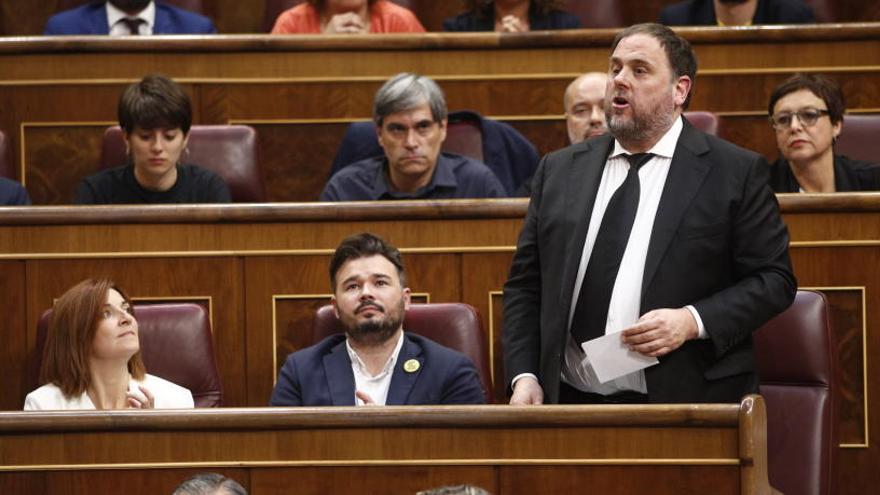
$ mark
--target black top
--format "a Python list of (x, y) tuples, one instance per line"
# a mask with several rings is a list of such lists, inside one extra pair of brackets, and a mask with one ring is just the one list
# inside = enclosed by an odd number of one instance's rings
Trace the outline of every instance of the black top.
[[(875, 164), (854, 160), (842, 155), (834, 155), (834, 172), (835, 188), (837, 192), (870, 191), (880, 190), (880, 164)], [(800, 192), (800, 186), (795, 177), (788, 162), (783, 158), (779, 158), (771, 167), (769, 183), (772, 189), (777, 193)]]
[(25, 188), (19, 183), (6, 178), (0, 177), (0, 206), (15, 206), (30, 205), (31, 201)]
[[(752, 21), (752, 25), (773, 24), (803, 24), (816, 22), (812, 9), (800, 0), (759, 0)], [(687, 0), (663, 8), (660, 14), (659, 23), (667, 25), (717, 25), (713, 0)]]
[(412, 193), (397, 192), (390, 190), (386, 177), (388, 164), (384, 155), (366, 159), (348, 165), (333, 176), (325, 187), (320, 197), (320, 201), (359, 201), (395, 199), (434, 199), (487, 198), (506, 197), (506, 191), (492, 171), (485, 165), (470, 158), (449, 153), (441, 153), (438, 157), (433, 176), (427, 185)]
[(132, 164), (118, 167), (101, 171), (82, 180), (78, 187), (75, 197), (75, 204), (164, 204), (187, 203), (226, 203), (231, 202), (229, 190), (223, 179), (213, 172), (195, 165), (177, 165), (177, 182), (168, 190), (160, 192), (145, 189), (137, 182)]
[[(546, 14), (539, 14), (533, 7), (529, 13), (529, 24), (532, 31), (544, 30), (577, 29), (582, 26), (578, 17), (569, 13), (559, 10), (553, 10)], [(443, 21), (443, 31), (456, 32), (487, 31), (494, 31), (495, 25), (495, 20), (493, 16), (484, 16), (474, 12), (466, 12)], [(494, 10), (494, 1), (491, 8)]]

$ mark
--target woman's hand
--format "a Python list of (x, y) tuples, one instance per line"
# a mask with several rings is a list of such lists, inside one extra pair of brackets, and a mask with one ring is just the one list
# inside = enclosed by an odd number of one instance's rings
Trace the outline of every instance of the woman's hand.
[(132, 391), (127, 392), (126, 396), (130, 408), (149, 409), (154, 409), (155, 403), (154, 395), (146, 388), (139, 385), (138, 388), (140, 392)]
[(354, 34), (359, 34), (366, 33), (368, 29), (368, 24), (356, 12), (347, 12), (332, 16), (323, 29), (324, 33), (333, 34), (343, 33)]
[(510, 33), (525, 32), (529, 32), (529, 24), (518, 17), (513, 15), (506, 15), (501, 19), (499, 32), (506, 32)]

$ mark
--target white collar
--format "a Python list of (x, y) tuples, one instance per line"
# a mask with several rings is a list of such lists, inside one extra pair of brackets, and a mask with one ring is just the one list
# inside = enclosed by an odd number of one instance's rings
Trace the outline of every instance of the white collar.
[(134, 16), (131, 16), (118, 8), (107, 1), (105, 3), (108, 21), (108, 24), (111, 30), (120, 20), (127, 17), (136, 18), (144, 20), (147, 26), (150, 27), (150, 32), (155, 24), (155, 17), (156, 11), (155, 2), (151, 1), (141, 12)]
[[(405, 332), (401, 331), (397, 344), (383, 367), (382, 371), (374, 376), (377, 377), (383, 375), (392, 370), (395, 364), (403, 343), (404, 333)], [(356, 352), (351, 346), (348, 338), (346, 338), (346, 348), (351, 362), (358, 367), (362, 374), (367, 377), (373, 376), (367, 371), (367, 367)]]
[[(680, 116), (675, 120), (670, 128), (661, 138), (648, 152), (661, 157), (672, 158), (680, 135), (683, 129), (682, 117)], [(631, 154), (620, 143), (616, 138), (614, 141), (614, 148), (610, 157), (614, 157), (626, 154)]]

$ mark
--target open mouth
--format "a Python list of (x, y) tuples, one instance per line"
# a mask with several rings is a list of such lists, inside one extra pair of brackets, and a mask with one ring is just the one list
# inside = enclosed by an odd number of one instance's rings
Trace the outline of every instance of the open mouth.
[(629, 105), (629, 103), (628, 99), (622, 96), (616, 96), (612, 98), (612, 105), (616, 108), (621, 108), (625, 107)]

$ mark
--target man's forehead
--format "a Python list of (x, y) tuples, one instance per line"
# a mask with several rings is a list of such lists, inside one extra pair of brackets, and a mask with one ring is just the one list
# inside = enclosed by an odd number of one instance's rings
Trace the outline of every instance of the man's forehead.
[(370, 256), (352, 259), (345, 262), (340, 268), (337, 276), (342, 280), (357, 277), (373, 277), (384, 276), (394, 278), (397, 276), (397, 270), (393, 263), (380, 254)]
[(433, 121), (433, 115), (429, 106), (426, 102), (415, 107), (396, 112), (391, 113), (383, 119), (383, 123), (387, 125), (391, 123), (406, 124), (424, 121), (424, 120)]
[(659, 40), (652, 36), (640, 33), (626, 37), (619, 42), (611, 56), (611, 60), (624, 61), (641, 61), (649, 63), (658, 64), (662, 63), (666, 61), (666, 54), (661, 45)]

